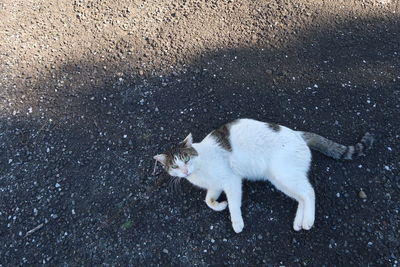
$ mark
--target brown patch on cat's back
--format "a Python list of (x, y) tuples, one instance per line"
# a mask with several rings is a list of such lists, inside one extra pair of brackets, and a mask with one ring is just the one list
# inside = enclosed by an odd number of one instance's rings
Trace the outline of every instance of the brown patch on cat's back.
[(213, 136), (218, 144), (228, 151), (232, 151), (232, 149), (229, 137), (230, 135), (230, 130), (231, 126), (237, 122), (237, 120), (234, 121), (229, 123), (227, 123), (223, 125), (217, 129), (211, 132), (211, 136)]
[(269, 128), (276, 132), (279, 132), (280, 130), (280, 125), (279, 125), (275, 123), (266, 123)]

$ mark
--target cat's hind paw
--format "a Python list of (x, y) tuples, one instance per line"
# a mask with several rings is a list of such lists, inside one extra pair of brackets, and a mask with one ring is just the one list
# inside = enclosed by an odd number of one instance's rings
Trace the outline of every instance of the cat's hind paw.
[(296, 231), (300, 231), (302, 228), (302, 222), (298, 220), (297, 219), (296, 221), (297, 217), (294, 222), (293, 225), (293, 229)]
[(310, 230), (312, 227), (314, 223), (314, 219), (315, 221), (314, 217), (312, 217), (310, 216), (309, 218), (305, 217), (303, 219), (302, 225), (302, 229), (306, 230)]

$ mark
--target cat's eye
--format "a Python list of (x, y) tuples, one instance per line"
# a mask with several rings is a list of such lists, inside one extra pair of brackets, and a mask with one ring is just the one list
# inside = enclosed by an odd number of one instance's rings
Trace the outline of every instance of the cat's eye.
[(184, 162), (186, 163), (189, 162), (190, 158), (191, 157), (187, 156), (184, 158)]
[(171, 168), (176, 169), (179, 167), (176, 165), (172, 165)]

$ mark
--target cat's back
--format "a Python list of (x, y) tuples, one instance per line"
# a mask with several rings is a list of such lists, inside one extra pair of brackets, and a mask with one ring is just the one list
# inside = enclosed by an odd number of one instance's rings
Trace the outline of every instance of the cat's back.
[(281, 125), (244, 118), (230, 122), (213, 131), (202, 140), (201, 145), (207, 150), (207, 154), (211, 154), (214, 153), (226, 156), (238, 154), (255, 158), (259, 154), (266, 155), (266, 153), (275, 153), (278, 151), (296, 149), (300, 147), (308, 147), (298, 132)]
[(277, 124), (259, 121), (251, 119), (238, 119), (230, 124), (230, 131), (229, 136), (233, 147), (238, 147), (243, 146), (249, 148), (247, 149), (256, 148), (263, 146), (273, 147), (283, 143), (287, 143), (291, 139), (297, 139), (297, 133), (294, 131), (286, 127)]

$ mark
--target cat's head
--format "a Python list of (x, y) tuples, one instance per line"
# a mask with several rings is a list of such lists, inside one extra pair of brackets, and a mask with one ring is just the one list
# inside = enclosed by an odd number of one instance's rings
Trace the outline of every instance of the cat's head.
[(171, 149), (164, 154), (159, 154), (153, 157), (154, 159), (161, 163), (165, 170), (172, 176), (184, 178), (188, 176), (193, 173), (195, 165), (194, 164), (194, 160), (198, 155), (197, 151), (192, 147), (193, 139), (190, 133), (184, 140), (175, 147)]

